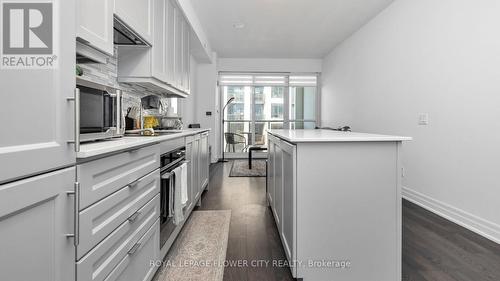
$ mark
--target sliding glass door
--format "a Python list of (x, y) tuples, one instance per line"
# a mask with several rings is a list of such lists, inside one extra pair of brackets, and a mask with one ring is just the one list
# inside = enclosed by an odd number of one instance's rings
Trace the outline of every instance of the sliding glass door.
[(252, 87), (248, 86), (223, 86), (223, 101), (227, 101), (234, 97), (234, 100), (227, 106), (223, 116), (224, 124), (223, 128), (224, 130), (224, 151), (232, 153), (241, 152), (246, 150), (249, 144), (248, 139), (248, 134), (251, 130), (252, 124), (251, 120), (252, 120)]
[(227, 157), (247, 157), (246, 153), (250, 146), (267, 146), (267, 137), (266, 130), (271, 129), (281, 129), (288, 128), (295, 129), (314, 128), (316, 124), (317, 109), (316, 88), (317, 75), (302, 75), (298, 76), (271, 74), (220, 74), (219, 81), (222, 102), (222, 106), (229, 102), (223, 109), (223, 118), (224, 122), (223, 131), (223, 148)]

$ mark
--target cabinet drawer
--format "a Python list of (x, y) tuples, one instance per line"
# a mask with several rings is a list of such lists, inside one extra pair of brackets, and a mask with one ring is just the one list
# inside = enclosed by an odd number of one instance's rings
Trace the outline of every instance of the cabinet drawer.
[(129, 251), (128, 253), (109, 275), (104, 281), (147, 281), (152, 279), (158, 267), (150, 265), (152, 261), (158, 260), (160, 256), (160, 247), (159, 243), (160, 239), (160, 222), (159, 218), (155, 223), (134, 246), (135, 248)]
[(81, 164), (77, 166), (77, 178), (80, 185), (80, 211), (129, 184), (135, 184), (136, 180), (145, 175), (160, 167), (160, 154), (158, 145), (147, 147), (96, 160), (88, 163)]
[(80, 260), (77, 263), (77, 281), (103, 281), (123, 259), (139, 240), (158, 219), (160, 215), (160, 195), (158, 194), (149, 202), (144, 207), (139, 210), (139, 215), (134, 222), (127, 221), (122, 224), (99, 244)]
[(109, 196), (88, 208), (80, 212), (80, 226), (79, 230), (80, 238), (80, 242), (77, 248), (77, 259), (79, 259), (125, 221), (133, 222), (139, 214), (139, 209), (142, 207), (160, 192), (161, 179), (160, 178), (160, 170), (158, 169), (139, 179), (137, 185), (131, 187), (127, 186)]
[(181, 147), (185, 146), (185, 138), (177, 138), (179, 139), (174, 139), (166, 141), (163, 142), (159, 144), (160, 148), (161, 154), (166, 153)]

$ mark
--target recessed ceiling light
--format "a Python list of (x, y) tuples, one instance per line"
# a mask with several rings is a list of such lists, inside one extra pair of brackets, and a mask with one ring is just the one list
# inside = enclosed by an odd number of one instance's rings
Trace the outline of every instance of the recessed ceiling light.
[(245, 26), (245, 24), (240, 22), (236, 22), (238, 23), (233, 23), (233, 28), (238, 29), (243, 29)]

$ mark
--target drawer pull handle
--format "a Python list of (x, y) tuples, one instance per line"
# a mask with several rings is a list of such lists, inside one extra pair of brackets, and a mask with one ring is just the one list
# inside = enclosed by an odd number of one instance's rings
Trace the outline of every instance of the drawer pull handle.
[(133, 255), (138, 249), (141, 245), (141, 243), (136, 243), (128, 252), (129, 255)]
[(136, 211), (138, 212), (136, 212), (129, 217), (128, 220), (130, 222), (134, 222), (140, 214), (140, 212)]
[(139, 179), (129, 184), (130, 189), (131, 188), (134, 188), (139, 184), (141, 180)]
[(138, 151), (142, 149), (140, 148), (135, 148), (137, 149), (133, 149), (129, 151), (130, 154), (134, 154), (138, 152), (140, 152)]
[(67, 238), (74, 238), (74, 245), (77, 246), (79, 245), (79, 211), (80, 207), (79, 203), (80, 201), (79, 197), (80, 193), (80, 184), (76, 181), (74, 185), (75, 187), (74, 191), (66, 191), (67, 196), (74, 196), (74, 233), (72, 234), (65, 234), (66, 239)]

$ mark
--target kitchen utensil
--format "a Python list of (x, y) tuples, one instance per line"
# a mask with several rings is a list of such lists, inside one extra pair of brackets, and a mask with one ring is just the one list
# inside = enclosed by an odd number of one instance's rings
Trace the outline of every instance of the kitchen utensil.
[(180, 117), (170, 117), (166, 116), (168, 117), (163, 117), (161, 120), (161, 124), (163, 129), (168, 129), (181, 130), (183, 126), (182, 122)]

